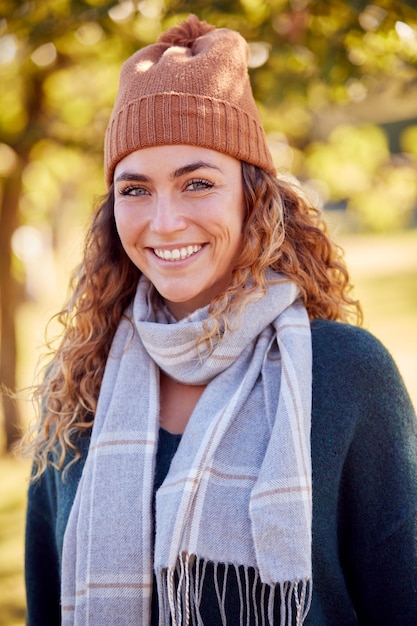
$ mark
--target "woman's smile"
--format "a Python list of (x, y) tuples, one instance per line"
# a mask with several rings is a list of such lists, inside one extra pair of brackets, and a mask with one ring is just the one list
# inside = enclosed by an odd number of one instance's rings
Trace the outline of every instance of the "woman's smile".
[(232, 157), (209, 149), (185, 145), (175, 146), (165, 145), (141, 149), (128, 155), (117, 164), (114, 177), (115, 193), (115, 220), (121, 242), (129, 258), (150, 280), (167, 303), (173, 315), (179, 319), (208, 304), (225, 290), (229, 284), (236, 259), (241, 249), (244, 208), (241, 163)]
[(194, 255), (201, 250), (203, 246), (198, 244), (199, 245), (186, 245), (178, 247), (171, 249), (155, 248), (153, 251), (157, 257), (166, 261), (175, 262), (181, 261), (189, 258)]

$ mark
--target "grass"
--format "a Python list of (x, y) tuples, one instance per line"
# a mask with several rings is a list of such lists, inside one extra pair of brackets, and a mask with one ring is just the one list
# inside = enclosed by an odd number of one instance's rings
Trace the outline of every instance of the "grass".
[(0, 626), (23, 626), (25, 622), (25, 598), (23, 576), (24, 526), (24, 515), (26, 496), (27, 481), (29, 473), (29, 463), (8, 457), (0, 459), (0, 609)]
[[(416, 366), (417, 340), (417, 231), (399, 235), (366, 237), (337, 237), (346, 251), (346, 257), (355, 288), (355, 294), (362, 301), (365, 317), (365, 327), (379, 337), (392, 353), (406, 382), (415, 406), (417, 406), (417, 370)], [(23, 553), (24, 515), (29, 464), (13, 458), (0, 458), (0, 626), (25, 626), (25, 609), (23, 575)], [(39, 313), (28, 309), (21, 315), (20, 324), (22, 328), (21, 343), (30, 347), (25, 355), (26, 361), (21, 365), (22, 371), (31, 372), (34, 366), (33, 355), (40, 343)], [(31, 381), (30, 374), (23, 384)]]

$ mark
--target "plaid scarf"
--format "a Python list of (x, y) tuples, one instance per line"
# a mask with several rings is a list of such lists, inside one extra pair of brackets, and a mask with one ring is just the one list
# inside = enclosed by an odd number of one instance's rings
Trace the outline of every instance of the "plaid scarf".
[[(270, 601), (261, 623), (273, 623), (274, 592), (278, 590), (282, 625), (291, 624), (295, 607), (295, 624), (302, 624), (307, 613), (311, 596), (311, 485), (310, 432), (311, 394), (311, 344), (309, 320), (293, 283), (275, 280), (280, 277), (271, 272), (267, 293), (262, 297), (248, 302), (230, 330), (226, 328), (212, 350), (197, 344), (208, 316), (208, 308), (200, 309), (184, 320), (175, 321), (158, 302), (153, 286), (142, 276), (133, 302), (116, 331), (104, 374), (89, 452), (69, 519), (64, 541), (62, 575), (62, 626), (126, 626), (149, 624), (153, 577), (155, 571), (158, 588), (161, 625), (202, 624), (199, 609), (204, 573), (203, 562), (255, 570), (257, 580), (268, 589)], [(182, 383), (207, 385), (191, 417), (163, 485), (157, 492), (155, 543), (152, 510), (154, 469), (159, 427), (159, 368)], [(216, 589), (220, 612), (224, 612), (226, 579), (221, 590)]]

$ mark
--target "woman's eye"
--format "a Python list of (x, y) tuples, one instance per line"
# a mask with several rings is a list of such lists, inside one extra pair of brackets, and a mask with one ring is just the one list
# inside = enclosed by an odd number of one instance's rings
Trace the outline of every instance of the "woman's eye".
[(139, 196), (148, 195), (148, 190), (143, 187), (135, 185), (132, 185), (127, 187), (120, 190), (119, 194), (123, 196)]
[(193, 191), (197, 191), (206, 190), (212, 188), (215, 184), (207, 180), (201, 179), (192, 179), (186, 186), (186, 190)]

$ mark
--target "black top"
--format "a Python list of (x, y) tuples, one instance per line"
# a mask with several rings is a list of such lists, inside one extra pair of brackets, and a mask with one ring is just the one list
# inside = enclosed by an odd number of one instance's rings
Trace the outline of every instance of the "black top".
[(171, 462), (178, 448), (182, 435), (180, 434), (174, 434), (170, 433), (164, 429), (160, 427), (158, 446), (156, 456), (156, 463), (154, 479), (154, 495), (159, 487), (161, 486), (167, 475), (170, 467)]

